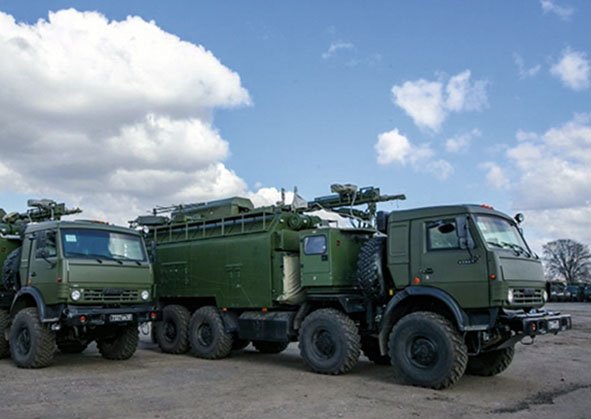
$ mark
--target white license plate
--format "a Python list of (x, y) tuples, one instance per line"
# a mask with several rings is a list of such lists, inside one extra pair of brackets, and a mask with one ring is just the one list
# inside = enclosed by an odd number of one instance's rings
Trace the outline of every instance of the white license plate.
[(119, 322), (130, 321), (133, 319), (133, 315), (131, 314), (111, 314), (109, 317), (110, 321), (113, 322)]
[(551, 330), (558, 330), (560, 327), (560, 321), (558, 320), (550, 320), (548, 323), (548, 328)]

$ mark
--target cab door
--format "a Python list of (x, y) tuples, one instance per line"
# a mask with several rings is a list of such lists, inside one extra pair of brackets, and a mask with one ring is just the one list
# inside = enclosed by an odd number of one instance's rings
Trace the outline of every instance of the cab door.
[(302, 286), (306, 287), (321, 286), (328, 286), (332, 285), (330, 275), (331, 271), (330, 266), (330, 259), (328, 239), (328, 235), (324, 232), (315, 232), (302, 237), (301, 243), (300, 253), (301, 261), (301, 270)]
[(55, 230), (47, 230), (37, 232), (33, 235), (29, 257), (28, 276), (28, 285), (39, 289), (45, 300), (45, 304), (52, 304), (57, 303), (59, 299), (57, 294), (58, 282), (58, 269), (57, 234)]
[(458, 233), (458, 228), (467, 228), (462, 223), (458, 223), (459, 218), (445, 216), (438, 218), (426, 219), (413, 221), (412, 226), (413, 233), (412, 272), (413, 278), (411, 284), (437, 287), (447, 292), (464, 308), (472, 308), (487, 307), (489, 303), (489, 291), (485, 251), (470, 239), (472, 249), (466, 249), (465, 246), (460, 246), (460, 239)]

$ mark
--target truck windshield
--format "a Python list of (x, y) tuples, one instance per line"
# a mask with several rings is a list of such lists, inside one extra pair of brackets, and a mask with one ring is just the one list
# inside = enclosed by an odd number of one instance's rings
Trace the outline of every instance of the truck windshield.
[(475, 219), (478, 228), (482, 234), (489, 249), (503, 249), (512, 250), (517, 254), (524, 254), (531, 257), (531, 252), (522, 237), (516, 226), (505, 219), (499, 217), (478, 215)]
[(143, 244), (140, 237), (130, 234), (94, 229), (65, 229), (61, 231), (61, 239), (65, 258), (90, 258), (102, 260), (102, 259), (122, 261), (128, 260), (137, 262), (146, 261), (146, 257)]

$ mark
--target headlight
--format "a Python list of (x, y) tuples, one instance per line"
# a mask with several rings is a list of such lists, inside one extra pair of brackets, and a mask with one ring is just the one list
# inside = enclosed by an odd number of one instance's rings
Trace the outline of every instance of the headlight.
[(143, 290), (140, 295), (142, 300), (146, 301), (149, 300), (150, 296), (150, 292), (147, 290)]
[(544, 290), (542, 296), (543, 294), (543, 300), (545, 304), (548, 300), (548, 294), (546, 290)]
[(77, 301), (80, 300), (81, 296), (81, 292), (78, 290), (73, 290), (71, 293), (71, 298), (73, 301)]
[(513, 289), (509, 289), (508, 292), (507, 297), (507, 301), (511, 304), (515, 303), (514, 302), (514, 294)]

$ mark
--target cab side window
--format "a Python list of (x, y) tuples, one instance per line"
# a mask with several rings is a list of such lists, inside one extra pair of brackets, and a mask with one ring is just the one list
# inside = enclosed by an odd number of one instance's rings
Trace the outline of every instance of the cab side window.
[(46, 258), (57, 257), (56, 235), (55, 231), (43, 231), (37, 233), (36, 245), (35, 252), (35, 257), (39, 259), (46, 257)]
[(316, 236), (311, 236), (305, 237), (304, 242), (304, 253), (307, 255), (325, 254), (327, 249), (327, 241), (326, 236), (322, 235), (318, 235)]
[(457, 227), (455, 219), (442, 219), (428, 222), (426, 226), (427, 236), (427, 246), (428, 250), (436, 250), (459, 249), (459, 241), (457, 233)]

